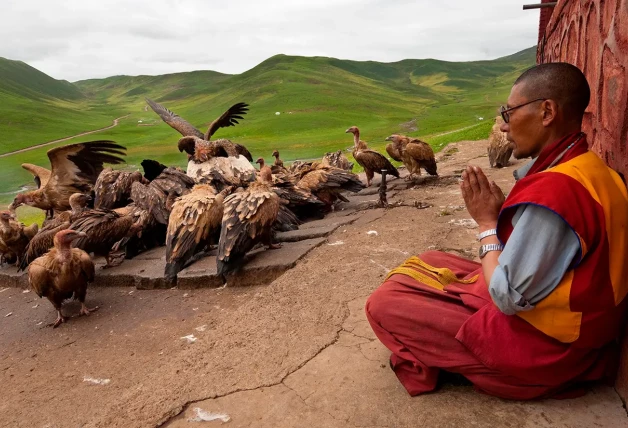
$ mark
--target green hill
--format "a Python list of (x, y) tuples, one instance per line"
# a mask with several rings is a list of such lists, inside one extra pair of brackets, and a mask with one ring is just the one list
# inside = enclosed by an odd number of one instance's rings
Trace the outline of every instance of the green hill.
[[(168, 164), (185, 165), (185, 158), (176, 149), (176, 142), (180, 136), (145, 105), (145, 96), (158, 101), (204, 131), (210, 122), (235, 102), (243, 101), (250, 104), (250, 110), (238, 126), (219, 130), (215, 138), (228, 138), (246, 145), (254, 156), (269, 158), (273, 149), (278, 148), (284, 161), (320, 157), (324, 152), (352, 146), (352, 138), (344, 130), (353, 124), (360, 127), (363, 139), (379, 150), (383, 149), (385, 136), (398, 132), (424, 138), (437, 149), (451, 141), (486, 138), (499, 105), (505, 102), (514, 79), (525, 69), (535, 63), (535, 47), (492, 61), (450, 62), (428, 59), (418, 60), (410, 59), (392, 63), (346, 60), (323, 57), (302, 57), (277, 55), (236, 76), (209, 71), (197, 71), (156, 76), (117, 76), (69, 83), (55, 80), (20, 62), (0, 60), (0, 133), (3, 139), (1, 153), (110, 124), (114, 117), (131, 114), (115, 128), (81, 138), (76, 141), (105, 138), (112, 139), (128, 147), (128, 165), (139, 165), (142, 159), (149, 157)], [(10, 192), (31, 179), (18, 165), (24, 161), (48, 166), (45, 147), (0, 159), (0, 193)], [(0, 202), (10, 197), (0, 195)]]
[(0, 154), (48, 141), (103, 127), (111, 124), (112, 116), (110, 109), (93, 105), (81, 90), (70, 82), (57, 80), (22, 62), (0, 58)]

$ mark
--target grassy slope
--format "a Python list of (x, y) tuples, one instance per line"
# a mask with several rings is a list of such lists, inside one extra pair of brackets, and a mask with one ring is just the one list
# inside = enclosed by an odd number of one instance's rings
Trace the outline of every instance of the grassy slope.
[(48, 141), (103, 127), (110, 125), (119, 108), (95, 104), (83, 94), (81, 90), (71, 83), (57, 80), (20, 61), (14, 61), (0, 58), (0, 154)]
[[(130, 113), (116, 128), (76, 140), (81, 141), (104, 138), (112, 139), (128, 147), (128, 165), (134, 166), (147, 156), (168, 164), (184, 165), (184, 157), (176, 149), (176, 142), (180, 136), (145, 105), (144, 96), (157, 100), (204, 131), (210, 122), (234, 102), (244, 101), (250, 104), (249, 112), (237, 127), (219, 129), (215, 138), (224, 137), (245, 144), (254, 155), (269, 158), (273, 149), (279, 149), (284, 161), (320, 157), (324, 152), (352, 146), (351, 135), (343, 132), (350, 125), (359, 125), (364, 139), (375, 149), (383, 150), (385, 136), (398, 132), (424, 138), (437, 149), (451, 141), (486, 138), (499, 105), (505, 101), (513, 81), (522, 70), (534, 64), (534, 48), (512, 56), (492, 61), (456, 63), (433, 60), (406, 60), (395, 63), (359, 62), (320, 57), (307, 58), (278, 55), (239, 75), (226, 75), (210, 71), (200, 71), (157, 76), (120, 76), (75, 82), (83, 99), (66, 101), (86, 106), (92, 114), (110, 114), (109, 118)], [(47, 166), (46, 147), (0, 159), (0, 204), (13, 197), (8, 193), (29, 182), (31, 177), (19, 167), (19, 163), (29, 162)], [(449, 131), (470, 126), (464, 131), (440, 135)], [(403, 123), (417, 126), (417, 131), (409, 131)]]

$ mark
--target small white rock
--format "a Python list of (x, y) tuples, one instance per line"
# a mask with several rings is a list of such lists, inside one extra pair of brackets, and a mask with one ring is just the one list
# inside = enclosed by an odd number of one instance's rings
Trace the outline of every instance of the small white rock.
[(372, 236), (377, 236), (378, 234), (378, 232), (374, 230), (372, 230), (367, 232), (367, 235)]
[(179, 339), (185, 340), (189, 343), (194, 343), (197, 339), (193, 334), (189, 334), (191, 335), (184, 336)]

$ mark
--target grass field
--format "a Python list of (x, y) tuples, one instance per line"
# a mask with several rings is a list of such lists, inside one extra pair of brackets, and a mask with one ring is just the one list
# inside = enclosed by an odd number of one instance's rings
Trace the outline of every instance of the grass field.
[[(371, 148), (382, 151), (388, 134), (399, 133), (423, 138), (437, 150), (452, 141), (481, 139), (487, 137), (500, 104), (504, 103), (514, 79), (526, 68), (534, 64), (535, 50), (531, 48), (511, 56), (491, 61), (457, 63), (432, 60), (406, 60), (395, 63), (359, 62), (319, 57), (306, 58), (278, 55), (239, 75), (227, 75), (209, 71), (199, 71), (158, 76), (120, 76), (69, 83), (55, 80), (22, 63), (0, 59), (0, 154), (69, 135), (110, 125), (113, 118), (129, 114), (117, 127), (58, 144), (101, 139), (111, 139), (127, 147), (127, 167), (135, 169), (144, 158), (152, 158), (166, 164), (184, 166), (185, 158), (175, 147), (180, 135), (146, 107), (144, 96), (156, 100), (186, 119), (202, 131), (229, 106), (238, 101), (250, 103), (250, 110), (238, 126), (219, 129), (214, 138), (227, 138), (245, 145), (255, 157), (270, 159), (272, 150), (278, 149), (283, 160), (319, 158), (326, 152), (352, 146), (352, 135), (343, 133), (349, 126), (357, 125)], [(19, 166), (24, 162), (49, 166), (46, 152), (54, 145), (0, 158), (0, 204), (6, 204), (22, 186), (32, 184), (32, 177)], [(33, 215), (26, 209), (19, 217), (27, 219)]]

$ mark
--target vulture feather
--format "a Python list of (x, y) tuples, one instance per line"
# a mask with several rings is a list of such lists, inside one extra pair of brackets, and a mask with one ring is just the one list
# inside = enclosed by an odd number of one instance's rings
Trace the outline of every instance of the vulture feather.
[(272, 177), (270, 168), (264, 167), (260, 173), (259, 181), (250, 184), (247, 189), (229, 195), (224, 201), (224, 207), (217, 259), (217, 273), (226, 284), (226, 275), (230, 272), (237, 270), (241, 265), (245, 255), (259, 242), (269, 246), (269, 250), (280, 246), (272, 244), (272, 228), (278, 217), (282, 201), (272, 189), (271, 184)]
[[(238, 120), (244, 119), (242, 116), (248, 112), (248, 104), (241, 102), (234, 104), (210, 124), (206, 133), (204, 134), (199, 130), (176, 114), (158, 103), (146, 98), (148, 104), (161, 118), (165, 122), (180, 133), (185, 137), (195, 137), (201, 140), (209, 141), (213, 135), (219, 128), (233, 126), (239, 123)], [(243, 146), (237, 145), (245, 157), (251, 161), (253, 160), (250, 154)], [(181, 140), (178, 147), (182, 152)], [(187, 150), (188, 154), (194, 155)]]
[(206, 247), (212, 243), (217, 244), (223, 215), (223, 204), (225, 196), (233, 189), (227, 188), (222, 192), (217, 194), (214, 188), (206, 184), (197, 184), (192, 188), (191, 192), (178, 198), (174, 203), (170, 214), (166, 240), (166, 259), (165, 276), (168, 281), (173, 281), (179, 272), (187, 265), (195, 260), (194, 256), (200, 253)]
[(105, 168), (100, 174), (97, 179), (94, 188), (95, 197), (94, 202), (94, 208), (99, 209), (111, 209), (123, 207), (129, 204), (132, 185), (135, 182), (142, 182), (145, 180), (140, 171), (135, 171), (131, 172), (127, 171), (114, 170), (110, 168)]
[(144, 178), (150, 182), (160, 175), (162, 171), (168, 167), (154, 160), (146, 159), (141, 162), (141, 165), (144, 171)]
[(73, 241), (82, 237), (84, 234), (71, 230), (63, 230), (54, 235), (54, 248), (31, 263), (28, 270), (28, 278), (31, 286), (40, 298), (45, 296), (53, 305), (57, 311), (58, 317), (52, 327), (57, 327), (68, 319), (61, 314), (61, 307), (63, 302), (74, 297), (81, 302), (80, 315), (88, 315), (99, 307), (88, 309), (84, 304), (88, 284), (94, 281), (95, 273), (94, 263), (86, 252), (80, 249), (71, 247)]
[(53, 239), (57, 232), (69, 228), (71, 224), (79, 218), (87, 210), (87, 206), (92, 197), (79, 193), (75, 193), (69, 199), (71, 210), (58, 213), (54, 218), (45, 222), (43, 226), (34, 236), (29, 242), (26, 248), (24, 257), (21, 259), (18, 271), (26, 270), (27, 266), (34, 260), (43, 255), (53, 247)]
[(353, 167), (353, 163), (348, 160), (346, 156), (342, 152), (342, 150), (337, 150), (339, 151), (325, 153), (325, 154), (321, 162), (322, 166), (329, 166), (341, 169), (348, 171), (352, 171)]
[(414, 174), (421, 175), (421, 168), (423, 168), (431, 175), (437, 176), (437, 166), (433, 150), (430, 145), (420, 139), (412, 138), (402, 135), (394, 134), (386, 138), (386, 141), (391, 141), (396, 151), (401, 154), (401, 158), (409, 173), (408, 179), (412, 179)]
[(23, 224), (15, 220), (13, 215), (10, 211), (6, 210), (4, 211), (0, 211), (0, 239), (8, 250), (5, 252), (15, 254), (17, 258), (16, 263), (19, 265), (24, 255), (25, 250), (30, 240), (37, 233), (37, 224), (33, 224), (30, 228), (25, 228)]
[(357, 163), (364, 168), (367, 180), (367, 187), (369, 187), (376, 172), (381, 174), (381, 171), (385, 169), (387, 174), (399, 177), (399, 173), (396, 168), (392, 165), (388, 159), (381, 154), (373, 150), (369, 150), (366, 142), (360, 140), (360, 133), (358, 127), (352, 126), (344, 132), (354, 134), (354, 145), (353, 156)]
[(344, 191), (348, 191), (356, 193), (360, 191), (365, 187), (357, 175), (348, 171), (341, 169), (317, 164), (308, 171), (302, 172), (301, 177), (296, 186), (309, 191), (326, 205), (328, 209), (333, 208), (334, 203), (339, 199), (346, 202), (349, 201), (340, 193)]
[[(39, 208), (46, 211), (64, 211), (69, 209), (69, 197), (75, 193), (90, 193), (105, 163), (114, 164), (120, 164), (125, 161), (119, 156), (124, 155), (124, 147), (107, 140), (94, 141), (72, 144), (51, 149), (47, 153), (51, 166), (50, 177), (46, 179), (38, 172), (41, 185), (37, 190), (18, 194), (9, 208), (14, 209), (21, 205), (27, 205)], [(28, 163), (26, 169), (32, 172), (34, 171)]]

